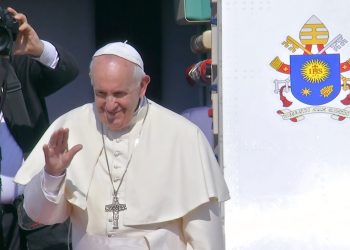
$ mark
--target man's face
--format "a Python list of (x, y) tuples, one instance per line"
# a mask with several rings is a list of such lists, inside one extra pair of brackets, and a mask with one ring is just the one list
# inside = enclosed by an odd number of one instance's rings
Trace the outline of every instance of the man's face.
[(129, 124), (137, 107), (140, 98), (144, 96), (149, 82), (149, 77), (145, 76), (142, 80), (137, 81), (134, 75), (134, 71), (135, 65), (125, 59), (112, 55), (103, 55), (94, 58), (91, 69), (91, 79), (93, 86), (96, 105), (100, 121), (104, 124), (111, 130), (116, 131), (126, 128)]

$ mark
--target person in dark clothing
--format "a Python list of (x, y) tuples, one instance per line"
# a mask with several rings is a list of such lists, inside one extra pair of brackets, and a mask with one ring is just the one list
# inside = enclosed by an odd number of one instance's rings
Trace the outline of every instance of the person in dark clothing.
[[(22, 204), (21, 188), (14, 184), (13, 178), (23, 161), (29, 154), (37, 142), (49, 125), (49, 121), (45, 98), (75, 79), (79, 72), (77, 64), (73, 56), (59, 46), (40, 39), (35, 31), (27, 21), (26, 16), (11, 8), (7, 8), (4, 12), (8, 14), (18, 26), (13, 43), (5, 48), (0, 47), (0, 161), (1, 194), (0, 199), (0, 249), (20, 250), (27, 249), (34, 250), (53, 249), (67, 249), (67, 239), (69, 222), (54, 225), (49, 227), (41, 225), (29, 220), (24, 211)], [(6, 32), (6, 27), (0, 27), (0, 45), (4, 40), (4, 36), (13, 35)]]

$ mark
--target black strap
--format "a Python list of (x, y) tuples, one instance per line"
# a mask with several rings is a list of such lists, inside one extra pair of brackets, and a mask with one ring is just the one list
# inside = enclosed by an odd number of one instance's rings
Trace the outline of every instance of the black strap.
[(1, 57), (0, 58), (0, 83), (1, 87), (0, 92), (0, 111), (2, 110), (5, 100), (7, 88), (6, 79), (8, 75), (8, 68), (9, 66), (8, 59)]
[(2, 109), (4, 114), (10, 114), (12, 121), (17, 124), (23, 124), (27, 125), (31, 124), (31, 119), (29, 116), (29, 112), (26, 105), (22, 90), (22, 86), (12, 65), (8, 60), (7, 63), (7, 74), (5, 82), (5, 95), (6, 101)]

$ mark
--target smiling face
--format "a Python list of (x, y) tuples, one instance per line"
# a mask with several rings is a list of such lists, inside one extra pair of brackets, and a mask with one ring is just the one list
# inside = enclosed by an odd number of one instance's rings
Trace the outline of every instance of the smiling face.
[(140, 68), (134, 64), (120, 57), (113, 55), (102, 55), (94, 58), (92, 62), (90, 76), (93, 87), (96, 105), (100, 121), (107, 126), (110, 130), (115, 131), (121, 130), (127, 127), (133, 117), (134, 112), (137, 108), (140, 99), (145, 95), (148, 84), (150, 80), (149, 76), (144, 74)]

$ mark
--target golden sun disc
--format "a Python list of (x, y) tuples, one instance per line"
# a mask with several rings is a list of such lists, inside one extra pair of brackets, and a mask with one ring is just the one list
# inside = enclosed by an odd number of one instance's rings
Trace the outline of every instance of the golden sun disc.
[(327, 79), (330, 73), (330, 69), (327, 63), (323, 61), (317, 59), (313, 59), (309, 61), (308, 61), (302, 66), (301, 71), (303, 78), (307, 81), (313, 83), (319, 83)]

